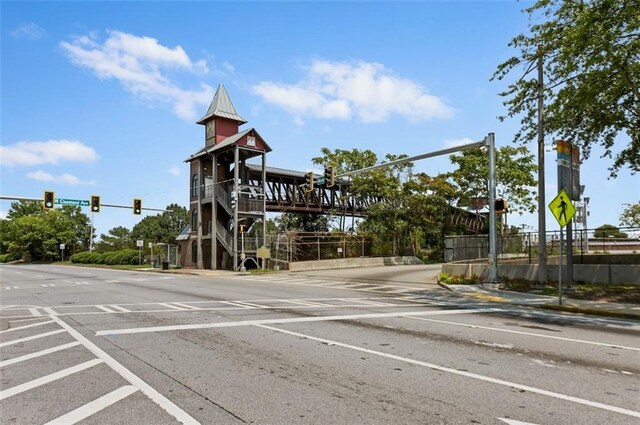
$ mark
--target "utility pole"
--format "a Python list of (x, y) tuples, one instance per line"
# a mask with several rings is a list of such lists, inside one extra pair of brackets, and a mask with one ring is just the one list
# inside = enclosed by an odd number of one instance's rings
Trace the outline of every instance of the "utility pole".
[(538, 135), (538, 285), (543, 286), (546, 282), (546, 217), (545, 184), (545, 155), (543, 109), (544, 104), (543, 67), (543, 61), (542, 52), (539, 50), (537, 62), (538, 82), (538, 121), (537, 125)]

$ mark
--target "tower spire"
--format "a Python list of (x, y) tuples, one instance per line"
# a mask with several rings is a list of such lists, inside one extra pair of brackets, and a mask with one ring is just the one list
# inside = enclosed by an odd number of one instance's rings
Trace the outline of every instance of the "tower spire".
[(196, 124), (202, 124), (214, 117), (219, 117), (233, 120), (238, 122), (240, 125), (248, 122), (238, 114), (229, 97), (224, 85), (220, 84), (217, 89), (212, 101), (204, 117), (202, 117)]

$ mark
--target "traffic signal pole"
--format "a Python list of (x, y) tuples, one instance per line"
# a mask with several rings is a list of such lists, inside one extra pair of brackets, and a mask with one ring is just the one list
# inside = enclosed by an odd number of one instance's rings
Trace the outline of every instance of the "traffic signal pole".
[(481, 141), (467, 144), (410, 157), (384, 163), (335, 175), (335, 178), (340, 178), (391, 166), (398, 165), (419, 160), (448, 154), (469, 149), (485, 146), (488, 150), (489, 154), (489, 240), (490, 247), (489, 268), (489, 283), (496, 283), (498, 276), (497, 235), (495, 200), (496, 181), (495, 180), (495, 137), (494, 133), (490, 133)]

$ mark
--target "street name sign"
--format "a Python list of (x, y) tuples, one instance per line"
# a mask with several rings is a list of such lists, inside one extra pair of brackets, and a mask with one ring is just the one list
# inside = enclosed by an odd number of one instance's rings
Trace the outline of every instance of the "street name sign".
[(90, 205), (89, 200), (84, 200), (68, 199), (59, 198), (55, 199), (55, 204), (61, 205), (84, 206), (88, 206)]
[(575, 214), (576, 212), (575, 208), (572, 203), (567, 192), (563, 188), (554, 199), (548, 205), (552, 213), (556, 219), (561, 228), (565, 227)]

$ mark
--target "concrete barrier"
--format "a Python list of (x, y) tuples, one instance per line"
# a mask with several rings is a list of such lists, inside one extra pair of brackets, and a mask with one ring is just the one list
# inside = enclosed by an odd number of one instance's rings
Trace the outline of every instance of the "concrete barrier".
[[(591, 284), (619, 284), (640, 285), (640, 265), (591, 264), (574, 264), (573, 271), (573, 281)], [(538, 264), (517, 264), (507, 263), (498, 265), (498, 276), (511, 279), (520, 279), (532, 281), (538, 281)], [(489, 275), (489, 264), (483, 264), (447, 263), (442, 266), (442, 271), (451, 275), (461, 275), (469, 277), (474, 274), (482, 278), (487, 279)], [(547, 264), (547, 281), (558, 281), (559, 275), (559, 265)], [(566, 280), (566, 265), (564, 265), (565, 270), (562, 278)]]
[(400, 257), (366, 257), (339, 259), (333, 259), (312, 261), (296, 262), (289, 263), (289, 270), (294, 271), (301, 271), (320, 270), (346, 268), (368, 267), (394, 265), (418, 265), (424, 263), (417, 258), (412, 256), (402, 256)]

